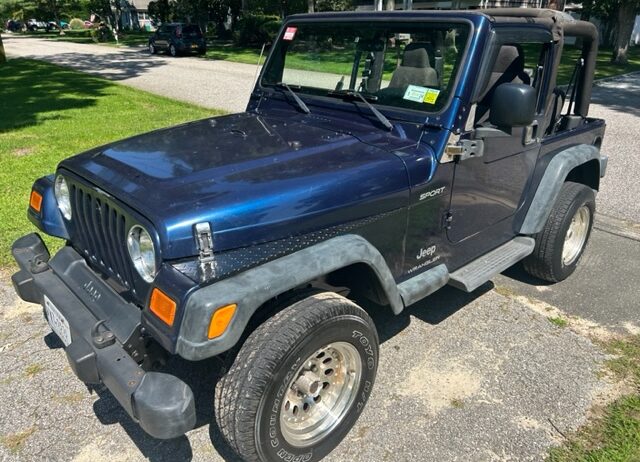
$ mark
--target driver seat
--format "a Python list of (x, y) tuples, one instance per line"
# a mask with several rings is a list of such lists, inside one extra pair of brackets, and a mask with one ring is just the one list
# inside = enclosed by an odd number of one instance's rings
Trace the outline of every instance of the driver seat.
[(436, 70), (431, 67), (427, 50), (429, 44), (417, 43), (410, 43), (405, 46), (401, 65), (394, 71), (388, 88), (405, 89), (410, 85), (414, 85), (426, 87), (433, 87), (438, 88), (438, 76)]

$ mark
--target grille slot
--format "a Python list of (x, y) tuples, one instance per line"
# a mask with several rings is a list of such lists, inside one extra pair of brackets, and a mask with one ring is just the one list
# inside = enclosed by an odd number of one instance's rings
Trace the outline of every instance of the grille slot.
[(73, 222), (75, 227), (73, 242), (74, 247), (83, 254), (94, 265), (99, 267), (105, 274), (114, 278), (123, 286), (129, 290), (133, 288), (133, 275), (126, 247), (126, 217), (116, 208), (111, 205), (106, 198), (91, 190), (82, 188), (75, 184), (70, 184), (70, 190)]

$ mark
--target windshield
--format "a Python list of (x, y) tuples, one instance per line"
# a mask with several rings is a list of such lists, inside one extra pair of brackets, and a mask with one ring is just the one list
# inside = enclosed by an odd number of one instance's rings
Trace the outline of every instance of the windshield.
[(461, 59), (466, 47), (470, 26), (465, 23), (375, 21), (365, 22), (314, 22), (289, 23), (278, 41), (261, 81), (262, 85), (267, 86), (285, 83), (298, 92), (324, 96), (337, 96), (349, 92), (360, 92), (374, 104), (431, 112), (437, 112), (447, 103)]

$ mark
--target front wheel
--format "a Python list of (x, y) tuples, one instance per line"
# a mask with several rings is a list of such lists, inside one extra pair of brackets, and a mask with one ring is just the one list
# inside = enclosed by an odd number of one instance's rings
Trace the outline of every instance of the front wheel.
[(595, 212), (595, 195), (592, 189), (582, 184), (570, 182), (565, 182), (563, 186), (542, 231), (535, 236), (535, 245), (534, 252), (523, 261), (524, 269), (530, 274), (540, 279), (551, 282), (558, 282), (564, 280), (574, 272), (587, 244), (592, 229)]
[(155, 45), (153, 43), (149, 43), (148, 48), (151, 55), (153, 55), (157, 53), (157, 51)]
[(171, 44), (169, 48), (169, 52), (172, 57), (176, 57), (177, 55), (177, 50), (175, 46), (176, 45)]
[(266, 462), (288, 460), (317, 461), (327, 455), (347, 434), (358, 418), (370, 395), (377, 370), (379, 346), (378, 337), (372, 321), (365, 311), (350, 301), (334, 293), (320, 293), (304, 299), (286, 308), (268, 320), (252, 333), (240, 350), (232, 366), (216, 387), (215, 413), (217, 425), (230, 446), (245, 460)]

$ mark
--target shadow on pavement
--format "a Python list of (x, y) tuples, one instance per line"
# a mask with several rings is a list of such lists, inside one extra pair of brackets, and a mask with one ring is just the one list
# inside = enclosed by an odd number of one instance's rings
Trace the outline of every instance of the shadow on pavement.
[(104, 54), (79, 53), (75, 52), (57, 54), (47, 57), (47, 61), (56, 64), (70, 67), (85, 71), (90, 68), (90, 73), (99, 75), (110, 80), (124, 80), (138, 76), (146, 72), (152, 68), (157, 68), (166, 64), (164, 60), (149, 56), (147, 52), (143, 50), (138, 52), (116, 52)]
[(593, 88), (592, 103), (598, 104), (613, 110), (638, 117), (640, 117), (640, 73), (629, 74), (613, 80), (603, 82)]
[(372, 317), (377, 328), (381, 344), (397, 335), (409, 326), (412, 316), (423, 322), (433, 325), (439, 324), (493, 288), (493, 283), (488, 282), (472, 293), (468, 293), (446, 286), (423, 300), (411, 306), (398, 315), (394, 315), (389, 307), (376, 305), (369, 302), (362, 305)]

